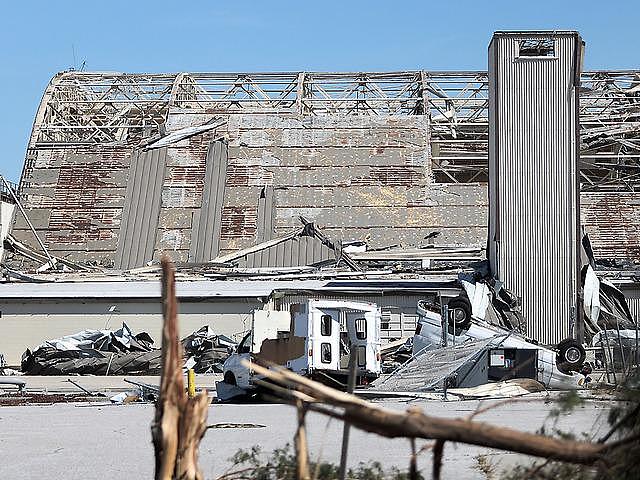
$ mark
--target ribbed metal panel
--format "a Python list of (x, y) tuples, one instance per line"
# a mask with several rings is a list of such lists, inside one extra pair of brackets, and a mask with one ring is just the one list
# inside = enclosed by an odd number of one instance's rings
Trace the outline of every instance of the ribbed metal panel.
[(211, 142), (207, 153), (206, 166), (202, 199), (202, 205), (193, 220), (192, 241), (189, 254), (190, 260), (196, 262), (207, 262), (218, 256), (221, 228), (221, 218), (224, 199), (225, 184), (227, 167), (227, 154), (228, 150), (226, 141), (219, 139)]
[(633, 317), (636, 321), (640, 321), (640, 298), (631, 298), (627, 297), (627, 302), (631, 313)]
[[(527, 322), (528, 334), (541, 342), (554, 343), (569, 335), (571, 321), (575, 316), (577, 301), (577, 244), (579, 201), (576, 102), (576, 80), (581, 40), (577, 34), (505, 34), (494, 35), (489, 49), (490, 67), (490, 182), (490, 213), (489, 254), (493, 272), (508, 288), (522, 298), (522, 310)], [(555, 43), (555, 57), (519, 57), (519, 41), (530, 38), (552, 38)]]
[(164, 177), (166, 162), (166, 148), (136, 153), (133, 158), (130, 167), (115, 260), (115, 268), (126, 269), (141, 266), (153, 259), (156, 235), (158, 229), (159, 215), (161, 204), (161, 193)]
[[(275, 206), (274, 199), (274, 187), (270, 185), (262, 188), (258, 201), (257, 225), (256, 238), (256, 243), (264, 242), (273, 239), (274, 229)], [(269, 250), (265, 250), (252, 255), (247, 258), (249, 266), (256, 267), (267, 266), (269, 262)]]
[(330, 259), (335, 257), (334, 252), (329, 249), (316, 239), (309, 237), (301, 237), (295, 240), (281, 244), (272, 249), (270, 260), (274, 262), (276, 266), (290, 266), (311, 264)]
[(635, 320), (640, 322), (640, 282), (627, 281), (621, 284), (617, 284), (618, 287), (624, 295), (626, 300), (632, 316)]

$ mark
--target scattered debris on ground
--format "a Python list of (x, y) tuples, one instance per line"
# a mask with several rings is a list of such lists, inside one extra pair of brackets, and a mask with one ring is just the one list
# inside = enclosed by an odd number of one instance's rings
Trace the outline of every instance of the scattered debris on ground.
[(409, 337), (393, 341), (381, 346), (380, 351), (382, 363), (382, 373), (390, 373), (398, 368), (412, 357), (413, 343), (413, 338)]
[(447, 390), (447, 394), (451, 394), (457, 396), (460, 400), (475, 399), (487, 399), (508, 398), (521, 396), (533, 393), (545, 392), (546, 390), (543, 384), (535, 380), (526, 378), (520, 378), (484, 384), (475, 387), (459, 388), (454, 388)]
[(122, 403), (126, 404), (141, 401), (142, 399), (141, 393), (138, 391), (131, 391), (127, 392), (121, 392), (109, 398), (112, 403)]
[(459, 391), (461, 396), (468, 396), (472, 398), (517, 396), (550, 388), (577, 389), (585, 386), (587, 377), (578, 373), (570, 375), (562, 372), (555, 366), (556, 354), (546, 349), (533, 345), (529, 345), (509, 334), (505, 334), (477, 340), (466, 339), (465, 343), (432, 349), (424, 349), (413, 356), (400, 367), (388, 374), (383, 375), (372, 383), (370, 395), (374, 392), (389, 393), (433, 392), (454, 393), (455, 389)]
[(80, 402), (90, 402), (95, 401), (95, 398), (86, 395), (78, 394), (60, 394), (34, 393), (12, 394), (0, 395), (0, 406), (19, 406), (37, 404), (71, 403)]
[(206, 429), (229, 429), (250, 428), (264, 428), (267, 426), (262, 424), (242, 423), (219, 423), (217, 424), (208, 425)]
[(8, 379), (4, 378), (0, 378), (0, 389), (14, 387), (17, 389), (18, 393), (22, 393), (26, 385), (25, 381), (21, 379), (9, 378)]
[(0, 376), (12, 376), (21, 375), (22, 373), (14, 369), (8, 367), (4, 356), (1, 352), (0, 355)]

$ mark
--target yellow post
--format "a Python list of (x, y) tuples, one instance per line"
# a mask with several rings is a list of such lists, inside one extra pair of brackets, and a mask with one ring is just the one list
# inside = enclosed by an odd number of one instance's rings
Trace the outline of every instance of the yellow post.
[(188, 372), (188, 395), (190, 398), (194, 398), (196, 394), (195, 377), (195, 373), (193, 369), (189, 369)]

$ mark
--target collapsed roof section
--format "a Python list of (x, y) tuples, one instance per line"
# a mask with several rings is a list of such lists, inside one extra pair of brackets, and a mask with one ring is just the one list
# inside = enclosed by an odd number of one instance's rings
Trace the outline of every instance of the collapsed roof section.
[[(178, 262), (203, 262), (290, 234), (298, 228), (300, 215), (315, 223), (334, 243), (364, 242), (371, 251), (396, 245), (418, 249), (427, 245), (481, 248), (486, 242), (487, 208), (487, 73), (406, 71), (382, 73), (225, 73), (139, 74), (63, 72), (51, 79), (35, 119), (20, 186), (21, 200), (34, 229), (18, 214), (12, 230), (16, 241), (39, 250), (37, 235), (53, 257), (76, 263), (128, 269), (144, 265), (168, 250)], [(640, 251), (638, 187), (640, 150), (639, 71), (593, 72), (583, 73), (580, 112), (582, 136), (583, 218), (597, 257), (637, 259)], [(243, 259), (245, 267), (288, 267), (319, 263), (336, 258), (335, 253), (313, 237), (300, 236)], [(623, 246), (609, 235), (613, 226), (630, 240)], [(626, 214), (612, 218), (604, 207), (614, 202)], [(29, 269), (33, 264), (5, 257), (14, 268)]]
[[(61, 72), (54, 77), (46, 90), (36, 118), (29, 149), (82, 148), (99, 145), (136, 146), (150, 137), (163, 135), (170, 116), (184, 111), (201, 114), (257, 114), (319, 116), (389, 116), (428, 115), (432, 119), (431, 134), (436, 175), (448, 182), (486, 181), (488, 133), (488, 74), (482, 71), (458, 72), (403, 71), (380, 73), (363, 72), (351, 73), (290, 72), (282, 73), (212, 73), (138, 74), (83, 72)], [(582, 73), (580, 99), (581, 153), (584, 188), (591, 190), (629, 190), (638, 185), (638, 171), (640, 120), (640, 70), (594, 71)]]

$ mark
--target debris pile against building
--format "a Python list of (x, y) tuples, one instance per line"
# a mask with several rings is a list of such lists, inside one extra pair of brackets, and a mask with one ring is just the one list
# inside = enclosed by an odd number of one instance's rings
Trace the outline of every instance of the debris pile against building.
[(158, 374), (160, 363), (160, 352), (153, 348), (153, 339), (144, 332), (134, 335), (125, 323), (121, 328), (115, 331), (103, 330), (87, 330), (57, 339), (50, 340), (37, 347), (32, 351), (27, 349), (23, 355), (21, 367), (23, 372), (35, 375), (94, 374), (103, 375), (113, 374), (136, 373), (147, 371)]
[[(375, 365), (376, 385), (399, 388), (409, 370), (422, 378), (421, 388), (476, 388), (468, 382), (448, 383), (478, 357), (486, 368), (478, 378), (488, 378), (494, 352), (502, 351), (502, 373), (527, 360), (531, 374), (523, 375), (546, 386), (586, 380), (584, 345), (616, 350), (589, 363), (607, 363), (608, 370), (637, 360), (638, 347), (633, 342), (640, 313), (640, 71), (582, 71), (583, 41), (576, 32), (496, 32), (490, 48), (489, 72), (283, 73), (126, 74), (122, 73), (61, 72), (49, 82), (36, 116), (19, 187), (3, 181), (1, 313), (4, 327), (13, 334), (0, 338), (0, 349), (9, 365), (17, 365), (26, 346), (43, 345), (23, 357), (26, 372), (131, 372), (139, 368), (127, 359), (134, 355), (148, 373), (157, 368), (157, 354), (146, 337), (160, 338), (160, 255), (165, 252), (174, 260), (188, 368), (204, 373), (229, 373), (228, 349), (239, 343), (234, 355), (255, 355), (290, 366), (300, 360), (307, 370), (331, 370), (335, 381), (345, 381), (351, 348), (361, 340), (352, 315), (370, 304), (376, 313), (372, 352), (367, 342), (361, 367)], [(445, 376), (424, 376), (423, 368), (475, 345), (472, 356)], [(135, 331), (149, 332), (143, 341), (124, 329), (119, 333), (99, 331), (111, 321), (126, 322)], [(335, 323), (334, 331), (318, 344), (306, 344), (317, 328)], [(71, 350), (47, 342), (83, 330)], [(300, 307), (315, 312), (301, 334)], [(78, 346), (84, 337), (93, 343), (90, 352)], [(257, 328), (265, 315), (272, 321), (266, 329)]]
[[(134, 335), (127, 325), (123, 324), (121, 328), (115, 331), (107, 330), (86, 330), (60, 338), (47, 341), (31, 350), (27, 349), (22, 356), (21, 371), (29, 375), (71, 375), (80, 374), (103, 375), (133, 375), (138, 374), (159, 375), (161, 366), (161, 350), (154, 345), (154, 341), (148, 333), (141, 332)], [(192, 369), (197, 373), (207, 373), (222, 372), (222, 365), (235, 345), (232, 340), (224, 336), (214, 335), (207, 325), (183, 339), (182, 344), (184, 348), (185, 370)]]

